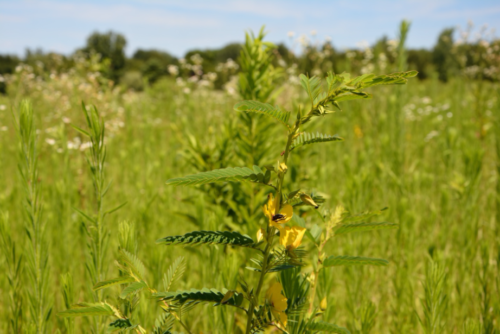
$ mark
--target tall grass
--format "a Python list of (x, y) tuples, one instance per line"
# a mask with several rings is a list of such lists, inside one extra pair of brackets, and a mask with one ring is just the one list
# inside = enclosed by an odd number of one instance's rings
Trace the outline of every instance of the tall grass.
[[(51, 302), (48, 292), (50, 281), (48, 259), (48, 245), (45, 235), (46, 224), (42, 216), (42, 197), (39, 177), (38, 160), (38, 145), (32, 105), (29, 100), (23, 100), (20, 104), (16, 119), (16, 128), (19, 140), (19, 162), (18, 167), (22, 186), (24, 190), (24, 197), (22, 205), (24, 209), (26, 224), (25, 230), (28, 238), (28, 245), (26, 255), (26, 266), (28, 274), (28, 281), (24, 286), (27, 291), (29, 312), (31, 319), (24, 330), (30, 333), (45, 333), (47, 329), (47, 323), (51, 314)], [(15, 261), (15, 251), (14, 246), (7, 235), (6, 246), (12, 249), (12, 261)], [(19, 326), (16, 320), (17, 314), (13, 313), (15, 324), (14, 328)]]
[[(19, 149), (15, 128), (8, 112), (0, 115), (0, 143), (0, 210), (8, 214), (1, 220), (2, 247), (0, 288), (0, 332), (24, 332), (37, 323), (53, 332), (88, 333), (95, 327), (92, 323), (76, 320), (72, 325), (53, 315), (47, 318), (53, 297), (53, 313), (85, 300), (92, 285), (84, 273), (86, 262), (104, 278), (119, 276), (119, 267), (110, 266), (124, 248), (144, 261), (151, 287), (161, 287), (164, 274), (181, 253), (186, 258), (186, 272), (175, 288), (237, 286), (233, 274), (242, 262), (231, 248), (167, 248), (153, 244), (155, 240), (166, 235), (182, 234), (195, 229), (222, 229), (235, 223), (226, 211), (211, 204), (213, 198), (202, 190), (165, 187), (164, 180), (197, 170), (186, 162), (187, 131), (196, 135), (202, 144), (215, 146), (219, 128), (212, 126), (212, 120), (223, 118), (238, 122), (232, 106), (240, 99), (218, 91), (201, 90), (186, 94), (173, 82), (164, 80), (142, 93), (128, 93), (75, 85), (70, 90), (64, 78), (54, 78), (43, 83), (27, 80), (23, 88), (12, 88), (8, 96), (0, 96), (0, 103), (8, 108), (17, 106), (20, 97), (30, 97), (36, 107), (28, 143), (38, 130), (36, 152), (28, 161), (37, 162), (37, 177), (29, 184), (16, 178), (18, 160), (12, 159)], [(372, 101), (348, 104), (330, 120), (317, 125), (314, 130), (342, 135), (345, 143), (319, 146), (306, 155), (294, 155), (291, 159), (306, 159), (314, 163), (304, 167), (306, 177), (293, 180), (300, 188), (320, 183), (329, 207), (339, 204), (354, 212), (389, 207), (384, 220), (401, 224), (398, 232), (355, 233), (325, 245), (326, 253), (371, 254), (391, 259), (387, 269), (361, 268), (336, 269), (329, 277), (320, 275), (317, 302), (327, 298), (323, 318), (346, 325), (352, 333), (425, 333), (429, 327), (420, 324), (432, 299), (427, 291), (436, 285), (427, 270), (429, 256), (438, 261), (446, 274), (447, 307), (438, 313), (443, 333), (493, 333), (499, 329), (500, 305), (498, 276), (500, 233), (498, 225), (500, 161), (498, 119), (500, 104), (495, 93), (474, 94), (479, 83), (459, 78), (443, 84), (433, 77), (423, 82), (410, 82), (401, 93), (382, 88)], [(92, 153), (87, 138), (68, 125), (67, 120), (88, 132), (89, 127), (80, 107), (80, 100), (97, 106), (106, 124), (106, 147), (110, 153), (103, 166), (106, 180), (113, 180), (112, 191), (106, 196), (106, 208), (115, 208), (126, 201), (130, 204), (104, 219), (102, 238), (110, 231), (107, 252), (101, 252), (99, 261), (86, 260), (88, 237), (81, 224), (84, 218), (72, 208), (77, 208), (94, 220), (98, 213), (94, 181), (85, 156)], [(23, 188), (35, 186), (43, 201), (44, 215), (35, 210), (38, 227), (45, 227), (44, 233), (36, 234), (43, 245), (51, 245), (47, 255), (27, 241), (21, 203), (28, 198)], [(190, 328), (199, 332), (216, 327), (229, 334), (244, 321), (218, 308), (197, 306), (200, 317), (186, 319)], [(132, 312), (150, 332), (162, 310), (153, 306), (146, 312)], [(393, 137), (400, 130), (395, 122), (388, 121), (397, 112), (405, 130), (399, 139), (404, 154), (398, 160)], [(291, 110), (290, 99), (300, 93), (294, 83), (289, 83), (277, 100)], [(45, 294), (39, 295), (33, 269), (39, 267), (50, 268), (50, 275), (45, 274)], [(120, 223), (126, 219), (134, 229), (134, 243), (128, 243)], [(484, 126), (479, 127), (475, 109), (477, 97), (481, 100)], [(497, 83), (482, 82), (483, 92), (499, 92)], [(318, 218), (310, 214), (303, 217), (309, 228)], [(110, 301), (116, 290), (102, 293), (99, 299)], [(42, 262), (29, 261), (38, 249)], [(141, 298), (138, 310), (150, 303)], [(67, 103), (63, 103), (57, 96), (68, 96)], [(215, 269), (209, 269), (200, 264), (209, 262)], [(246, 275), (245, 268), (239, 267), (239, 275)], [(277, 151), (282, 146), (270, 146), (270, 151)], [(178, 324), (175, 330), (184, 331)]]

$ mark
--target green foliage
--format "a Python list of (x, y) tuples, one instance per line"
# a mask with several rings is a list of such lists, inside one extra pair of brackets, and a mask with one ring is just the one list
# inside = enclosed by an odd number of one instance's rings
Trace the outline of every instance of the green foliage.
[(118, 310), (111, 305), (105, 302), (101, 302), (97, 303), (79, 303), (74, 305), (71, 309), (57, 313), (61, 317), (66, 317), (89, 316), (110, 316), (114, 315), (118, 317), (121, 316)]
[(348, 233), (366, 231), (386, 229), (395, 229), (399, 228), (399, 225), (394, 223), (383, 222), (365, 223), (363, 222), (361, 223), (341, 224), (336, 227), (335, 232), (336, 235), (340, 235)]
[(186, 265), (185, 261), (183, 257), (178, 257), (172, 264), (169, 268), (167, 274), (166, 273), (163, 280), (164, 286), (164, 290), (168, 292), (171, 288), (173, 284), (177, 280), (181, 279), (186, 269)]
[(346, 334), (350, 334), (349, 330), (343, 327), (338, 326), (334, 324), (327, 323), (322, 321), (318, 321), (308, 324), (307, 329), (314, 331), (321, 331), (329, 333)]
[(323, 261), (324, 267), (341, 266), (364, 265), (387, 266), (389, 262), (387, 260), (376, 258), (363, 257), (355, 256), (330, 256)]
[(423, 317), (419, 317), (419, 320), (426, 334), (441, 333), (445, 327), (442, 321), (442, 317), (447, 307), (447, 296), (445, 291), (446, 287), (446, 275), (444, 267), (440, 264), (430, 260), (426, 268), (426, 273), (424, 285), (424, 289), (425, 293), (422, 302), (424, 313)]
[(103, 33), (95, 32), (88, 37), (86, 46), (83, 50), (88, 54), (92, 51), (98, 53), (105, 59), (110, 59), (110, 78), (115, 81), (117, 81), (121, 74), (122, 70), (125, 66), (126, 57), (125, 56), (125, 49), (127, 42), (123, 35), (111, 31), (107, 33)]
[(186, 245), (193, 246), (201, 244), (220, 244), (245, 247), (252, 247), (255, 245), (255, 241), (247, 235), (243, 235), (238, 232), (222, 231), (193, 231), (195, 232), (190, 232), (184, 235), (174, 236), (170, 236), (157, 240), (158, 243), (169, 245)]
[(256, 101), (243, 101), (238, 103), (234, 106), (234, 110), (243, 112), (256, 113), (260, 113), (274, 118), (279, 121), (288, 128), (291, 126), (287, 123), (290, 117), (290, 112), (282, 111), (279, 107), (273, 106), (269, 104)]
[[(373, 93), (373, 102), (361, 99), (343, 104), (344, 112), (316, 118), (295, 133), (337, 133), (346, 139), (342, 145), (318, 145), (309, 152), (306, 146), (291, 152), (282, 183), (278, 182), (281, 161), (283, 127), (259, 114), (232, 111), (233, 97), (206, 88), (193, 94), (181, 93), (175, 83), (166, 80), (142, 93), (98, 90), (99, 96), (71, 76), (67, 79), (56, 77), (29, 80), (23, 69), (16, 84), (9, 84), (9, 96), (0, 101), (8, 111), (19, 96), (30, 95), (36, 108), (38, 186), (43, 203), (43, 219), (50, 255), (49, 296), (55, 300), (55, 311), (61, 311), (82, 300), (97, 301), (89, 291), (95, 283), (84, 273), (84, 264), (92, 265), (92, 258), (85, 259), (87, 238), (82, 219), (90, 229), (98, 219), (91, 174), (85, 171), (85, 153), (91, 153), (87, 137), (81, 136), (60, 119), (63, 115), (80, 127), (76, 104), (83, 98), (103, 104), (100, 115), (106, 120), (105, 190), (111, 179), (116, 192), (108, 192), (102, 214), (128, 200), (131, 204), (104, 220), (105, 245), (103, 279), (125, 277), (123, 282), (98, 291), (97, 297), (119, 309), (124, 318), (88, 319), (49, 317), (46, 331), (103, 333), (112, 324), (130, 326), (122, 332), (136, 332), (136, 322), (157, 333), (214, 331), (228, 334), (242, 332), (251, 300), (256, 304), (251, 330), (269, 331), (277, 322), (265, 295), (277, 276), (283, 287), (282, 295), (287, 299), (288, 332), (292, 334), (325, 332), (307, 329), (306, 324), (316, 321), (341, 325), (356, 333), (425, 331), (418, 318), (425, 323), (424, 282), (426, 253), (442, 261), (446, 276), (443, 293), (454, 298), (441, 313), (437, 332), (494, 333), (499, 315), (497, 290), (498, 254), (495, 203), (498, 198), (496, 148), (497, 126), (494, 122), (498, 110), (495, 87), (489, 82), (450, 77), (447, 84), (440, 83), (429, 67), (429, 80), (393, 90), (387, 87), (363, 93)], [(259, 296), (255, 298), (261, 273), (244, 270), (245, 266), (254, 266), (250, 257), (264, 263), (264, 254), (233, 247), (150, 247), (149, 242), (163, 235), (183, 235), (191, 229), (174, 212), (188, 213), (199, 230), (230, 230), (255, 237), (256, 229), (268, 227), (268, 218), (263, 216), (262, 207), (271, 188), (255, 183), (217, 182), (194, 188), (167, 187), (162, 183), (168, 178), (230, 166), (251, 166), (255, 164), (272, 171), (270, 181), (277, 188), (282, 184), (282, 205), (292, 203), (295, 216), (283, 226), (307, 228), (297, 259), (307, 265), (278, 271), (267, 270)], [(10, 215), (0, 236), (8, 241), (0, 259), (0, 293), (5, 305), (0, 311), (0, 332), (16, 332), (30, 332), (28, 257), (29, 247), (18, 203), (26, 197), (20, 183), (16, 185), (14, 133), (7, 113), (0, 113), (0, 166), (6, 177), (0, 179), (0, 207)], [(205, 303), (192, 312), (186, 307), (177, 310), (151, 298), (151, 291), (182, 290), (204, 286), (231, 289), (245, 296), (240, 308), (212, 307), (213, 302)], [(388, 267), (323, 268), (324, 256), (344, 254), (391, 258)], [(311, 101), (299, 83), (290, 82), (273, 104), (306, 116)], [(144, 260), (148, 288), (119, 299), (120, 294), (136, 281), (120, 254), (115, 267), (112, 262), (122, 249)], [(270, 145), (262, 149), (241, 132), (239, 116), (253, 116), (253, 125), (268, 120), (268, 132), (252, 132)], [(312, 189), (320, 191), (325, 201), (318, 209), (301, 204), (300, 193), (311, 194)], [(391, 206), (391, 210), (356, 214), (329, 212), (339, 202), (354, 212), (370, 207)], [(364, 59), (368, 52), (358, 51), (352, 59), (352, 73), (358, 73)], [(283, 269), (285, 265), (272, 265), (281, 255), (275, 246), (267, 257), (272, 268)], [(394, 227), (399, 223), (399, 230), (370, 233), (347, 233)], [(176, 259), (185, 256), (185, 276), (175, 280), (182, 267)], [(342, 73), (347, 58), (338, 58), (336, 73)], [(375, 50), (373, 59), (366, 63), (381, 72)], [(394, 133), (399, 133), (400, 152), (388, 144), (395, 141)], [(124, 217), (134, 222), (135, 230), (122, 227)], [(264, 251), (270, 234), (265, 234), (258, 248)], [(396, 67), (396, 51), (385, 67)], [(293, 270), (300, 272), (286, 280), (281, 275)], [(201, 134), (194, 144), (186, 134)], [(72, 207), (78, 207), (87, 217), (73, 213)], [(303, 55), (320, 56), (316, 51), (306, 50)], [(377, 309), (369, 306), (369, 300), (377, 301)], [(306, 66), (318, 66), (318, 57)], [(68, 273), (72, 276), (59, 279), (59, 273)], [(236, 286), (244, 278), (247, 288)], [(306, 293), (296, 287), (310, 285)], [(278, 245), (279, 235), (274, 234), (274, 246)], [(330, 61), (324, 49), (317, 49)]]
[(310, 133), (304, 132), (299, 135), (293, 142), (291, 148), (291, 150), (301, 146), (306, 145), (317, 143), (325, 142), (338, 141), (343, 141), (343, 138), (339, 137), (336, 135), (328, 135), (320, 134), (319, 132), (315, 133)]
[(119, 277), (99, 282), (98, 283), (94, 285), (93, 289), (96, 291), (98, 290), (107, 288), (115, 285), (119, 285), (133, 282), (136, 280), (131, 276), (121, 276)]
[(171, 179), (167, 181), (167, 185), (200, 185), (215, 182), (233, 182), (243, 180), (251, 182), (259, 182), (264, 183), (265, 179), (265, 174), (258, 166), (254, 166), (253, 169), (246, 167), (239, 167), (219, 169), (207, 172), (200, 173), (178, 178)]
[(304, 124), (310, 121), (312, 117), (324, 116), (333, 112), (333, 110), (328, 109), (330, 105), (340, 110), (339, 102), (360, 99), (367, 99), (373, 96), (360, 90), (375, 86), (384, 85), (399, 85), (406, 84), (408, 78), (414, 77), (418, 74), (415, 70), (406, 72), (398, 72), (386, 75), (381, 75), (365, 74), (352, 79), (349, 73), (344, 73), (337, 75), (330, 72), (327, 76), (327, 89), (321, 92), (321, 82), (317, 77), (308, 78), (304, 76), (301, 78), (301, 82), (308, 95), (311, 106), (309, 111), (300, 119), (300, 123)]
[[(42, 202), (38, 172), (38, 157), (37, 138), (32, 105), (29, 100), (22, 100), (20, 104), (16, 119), (16, 128), (19, 140), (19, 163), (18, 168), (25, 193), (23, 203), (26, 223), (25, 228), (28, 237), (27, 266), (29, 283), (27, 291), (31, 318), (30, 326), (34, 327), (38, 333), (46, 332), (46, 325), (52, 310), (51, 302), (48, 295), (48, 287), (47, 283), (49, 278), (48, 251), (48, 245), (45, 235), (45, 223), (42, 219)], [(14, 246), (7, 237), (3, 242), (10, 252), (15, 250)], [(12, 261), (16, 258), (16, 254), (12, 254)], [(10, 268), (19, 272), (20, 268)], [(19, 326), (13, 322), (12, 327)], [(11, 265), (21, 265), (11, 262)], [(13, 311), (18, 310), (16, 306)]]
[(7, 277), (9, 293), (9, 297), (5, 304), (9, 306), (8, 310), (9, 314), (9, 323), (7, 329), (12, 332), (17, 333), (21, 331), (23, 296), (23, 286), (22, 277), (24, 266), (23, 257), (20, 253), (12, 236), (12, 231), (10, 227), (8, 213), (2, 211), (0, 218), (0, 245), (1, 253), (5, 255), (5, 264), (6, 268), (5, 275)]
[(213, 306), (217, 306), (223, 303), (224, 305), (239, 306), (243, 300), (243, 295), (235, 292), (233, 293), (232, 297), (224, 301), (223, 300), (228, 290), (220, 292), (219, 290), (213, 289), (204, 288), (200, 290), (193, 289), (186, 291), (164, 292), (160, 292), (153, 295), (163, 301), (170, 303), (178, 304), (183, 305), (187, 304), (192, 306), (201, 303), (214, 303)]
[(265, 36), (264, 27), (262, 27), (257, 36), (247, 33), (245, 35), (245, 43), (241, 51), (239, 60), (241, 68), (241, 72), (239, 76), (239, 85), (238, 87), (240, 96), (245, 100), (253, 100), (265, 102), (269, 99), (272, 93), (275, 89), (274, 85), (275, 81), (281, 77), (282, 73), (280, 69), (275, 68), (272, 64), (273, 50), (275, 47), (272, 43), (263, 41)]
[(450, 28), (442, 31), (439, 36), (436, 44), (433, 49), (432, 54), (434, 64), (436, 64), (438, 71), (439, 79), (446, 82), (452, 73), (457, 67), (456, 61), (453, 54), (453, 45), (454, 43), (453, 38), (454, 28)]
[(126, 287), (121, 293), (120, 296), (120, 298), (124, 299), (128, 297), (131, 294), (135, 294), (148, 287), (148, 285), (143, 281), (139, 281), (141, 282), (134, 282)]

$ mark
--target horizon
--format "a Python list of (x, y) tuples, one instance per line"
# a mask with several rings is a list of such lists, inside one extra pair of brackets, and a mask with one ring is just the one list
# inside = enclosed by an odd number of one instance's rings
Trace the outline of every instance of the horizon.
[[(428, 0), (421, 1), (409, 0), (396, 2), (384, 0), (362, 4), (353, 4), (343, 0), (325, 3), (318, 0), (310, 2), (306, 5), (296, 0), (285, 2), (281, 0), (270, 2), (255, 0), (249, 2), (223, 1), (208, 4), (200, 0), (193, 1), (188, 5), (175, 1), (140, 0), (110, 1), (102, 4), (95, 0), (65, 2), (60, 0), (29, 1), (25, 0), (12, 3), (0, 0), (0, 29), (5, 32), (0, 39), (0, 53), (23, 57), (28, 49), (69, 55), (85, 45), (87, 37), (94, 32), (116, 32), (124, 35), (127, 40), (126, 54), (130, 57), (137, 49), (154, 49), (167, 52), (176, 57), (181, 57), (191, 50), (217, 49), (230, 43), (243, 43), (245, 31), (258, 31), (262, 25), (266, 25), (267, 40), (276, 43), (283, 43), (294, 51), (298, 48), (297, 38), (302, 35), (314, 42), (321, 42), (329, 38), (336, 49), (354, 49), (366, 44), (371, 45), (384, 36), (396, 40), (399, 23), (404, 19), (412, 22), (406, 47), (414, 49), (433, 47), (442, 29), (451, 28), (466, 30), (469, 19), (474, 22), (473, 37), (487, 24), (486, 32), (491, 38), (496, 37), (495, 33), (500, 27), (500, 4), (491, 0), (484, 0), (479, 4), (456, 0), (445, 0), (438, 3)], [(288, 37), (293, 31), (294, 37)]]

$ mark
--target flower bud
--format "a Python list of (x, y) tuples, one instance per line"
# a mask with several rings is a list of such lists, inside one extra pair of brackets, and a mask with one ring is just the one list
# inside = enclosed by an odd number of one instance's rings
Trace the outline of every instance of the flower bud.
[(320, 207), (319, 206), (309, 195), (303, 193), (299, 195), (303, 203), (307, 205), (312, 206), (316, 209)]
[(264, 240), (265, 236), (265, 232), (263, 228), (260, 228), (257, 232), (257, 241), (260, 242), (263, 240)]
[(327, 300), (325, 296), (320, 303), (320, 308), (323, 312), (324, 311), (327, 309)]

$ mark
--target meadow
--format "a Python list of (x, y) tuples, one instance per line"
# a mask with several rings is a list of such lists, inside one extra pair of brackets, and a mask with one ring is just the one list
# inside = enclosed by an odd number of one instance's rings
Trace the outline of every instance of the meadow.
[[(165, 184), (169, 179), (217, 168), (275, 164), (285, 144), (278, 136), (279, 130), (266, 130), (265, 140), (249, 150), (243, 150), (241, 140), (253, 142), (234, 105), (243, 99), (236, 93), (203, 85), (191, 88), (167, 77), (137, 92), (110, 85), (93, 70), (93, 61), (81, 60), (71, 73), (37, 74), (35, 69), (23, 66), (14, 74), (6, 95), (0, 96), (0, 196), (2, 256), (0, 260), (0, 333), (33, 332), (30, 290), (30, 242), (26, 234), (25, 185), (18, 171), (23, 162), (15, 126), (21, 100), (28, 97), (32, 101), (36, 133), (38, 177), (42, 209), (40, 215), (47, 252), (43, 305), (47, 333), (77, 333), (104, 332), (95, 322), (111, 323), (111, 317), (96, 321), (89, 317), (65, 318), (57, 315), (77, 303), (93, 299), (89, 233), (87, 220), (81, 213), (94, 214), (97, 208), (92, 175), (87, 162), (90, 148), (89, 140), (74, 128), (88, 129), (81, 104), (95, 105), (105, 122), (106, 159), (103, 176), (110, 184), (103, 202), (107, 210), (126, 204), (105, 217), (103, 227), (102, 278), (115, 278), (122, 269), (115, 264), (121, 249), (126, 249), (143, 261), (149, 285), (160, 291), (169, 268), (183, 257), (185, 264), (184, 276), (172, 284), (175, 290), (211, 288), (238, 289), (239, 276), (254, 284), (259, 275), (246, 269), (250, 250), (238, 251), (226, 245), (173, 247), (155, 243), (166, 235), (180, 235), (195, 230), (236, 230), (253, 237), (265, 219), (262, 210), (267, 195), (252, 184), (187, 187), (177, 187)], [(366, 101), (348, 101), (338, 110), (311, 124), (308, 131), (339, 135), (344, 141), (319, 144), (289, 157), (301, 165), (286, 176), (294, 186), (320, 194), (326, 199), (319, 209), (307, 208), (299, 211), (309, 229), (320, 220), (320, 215), (340, 205), (354, 213), (385, 208), (378, 220), (400, 224), (398, 229), (354, 233), (337, 236), (326, 244), (325, 253), (370, 256), (389, 260), (388, 266), (339, 266), (323, 271), (316, 301), (324, 303), (319, 318), (346, 328), (352, 333), (498, 333), (500, 329), (500, 178), (500, 104), (498, 83), (457, 76), (443, 84), (434, 73), (423, 81), (412, 79), (405, 86), (368, 88), (375, 97)], [(193, 333), (242, 333), (246, 319), (234, 309), (202, 303), (184, 315), (183, 320)], [(132, 320), (150, 332), (163, 309), (146, 292), (121, 300), (117, 286), (104, 290), (100, 298), (129, 312)], [(280, 80), (274, 102), (288, 110), (297, 110), (308, 98), (295, 80)], [(315, 253), (313, 243), (304, 241), (304, 251)], [(301, 270), (310, 273), (313, 264), (307, 263)], [(174, 324), (175, 331), (185, 331), (178, 322)], [(254, 117), (263, 123), (263, 115)], [(250, 193), (252, 198), (240, 199)]]

